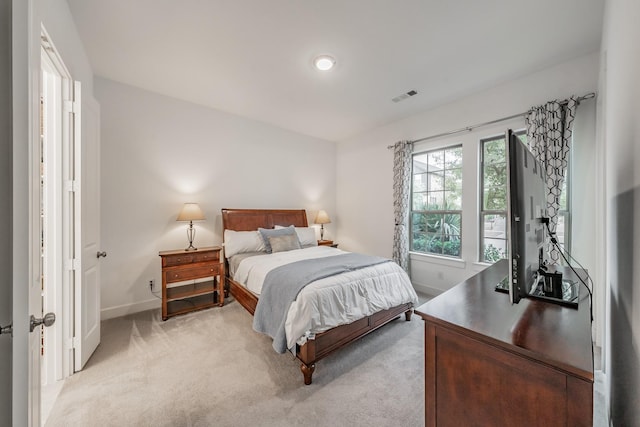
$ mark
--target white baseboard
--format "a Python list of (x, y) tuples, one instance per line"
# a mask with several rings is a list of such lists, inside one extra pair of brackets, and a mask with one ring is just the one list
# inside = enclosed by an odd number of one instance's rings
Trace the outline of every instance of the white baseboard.
[(161, 308), (161, 300), (156, 298), (140, 302), (101, 309), (101, 320), (105, 320), (152, 309)]
[(444, 292), (443, 290), (426, 285), (422, 284), (414, 283), (412, 283), (414, 288), (417, 292), (423, 293), (433, 297), (437, 296)]

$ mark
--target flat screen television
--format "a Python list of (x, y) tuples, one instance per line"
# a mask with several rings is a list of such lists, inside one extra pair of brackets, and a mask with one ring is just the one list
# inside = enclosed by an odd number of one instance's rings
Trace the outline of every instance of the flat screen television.
[(506, 151), (507, 165), (507, 231), (509, 238), (509, 271), (508, 276), (510, 301), (515, 304), (522, 298), (528, 296), (538, 279), (538, 272), (544, 261), (545, 247), (545, 232), (542, 218), (546, 217), (546, 194), (545, 173), (542, 166), (516, 134), (509, 130), (507, 134), (507, 147)]
[(563, 280), (561, 272), (557, 272), (554, 267), (549, 267), (545, 261), (547, 254), (547, 236), (546, 189), (545, 172), (541, 163), (537, 161), (527, 147), (515, 133), (508, 129), (506, 137), (507, 181), (507, 224), (509, 269), (506, 283), (499, 284), (497, 290), (508, 290), (511, 303), (517, 303), (524, 297), (540, 298), (572, 306), (577, 306), (579, 285), (571, 281)]

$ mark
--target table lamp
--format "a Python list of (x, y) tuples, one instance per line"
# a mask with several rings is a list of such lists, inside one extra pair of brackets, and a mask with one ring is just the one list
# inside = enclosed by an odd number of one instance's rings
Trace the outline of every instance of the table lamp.
[(205, 220), (204, 214), (197, 203), (185, 203), (183, 207), (176, 220), (177, 221), (189, 221), (189, 226), (187, 230), (187, 234), (189, 242), (189, 247), (186, 248), (187, 251), (197, 250), (197, 248), (193, 246), (193, 242), (195, 235), (195, 230), (193, 227), (193, 221), (200, 221)]
[(317, 214), (314, 222), (317, 224), (321, 224), (320, 237), (322, 238), (319, 240), (324, 240), (323, 236), (324, 232), (324, 224), (330, 223), (331, 221), (328, 215), (325, 210), (320, 210)]

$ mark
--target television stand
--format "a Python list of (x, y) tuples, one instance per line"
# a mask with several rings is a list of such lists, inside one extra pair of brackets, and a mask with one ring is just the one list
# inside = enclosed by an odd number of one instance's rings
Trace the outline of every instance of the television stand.
[[(593, 426), (593, 359), (589, 293), (583, 289), (576, 309), (532, 298), (524, 298), (517, 304), (511, 304), (507, 295), (494, 291), (495, 284), (507, 275), (508, 261), (502, 260), (414, 310), (425, 321), (425, 423), (427, 427), (440, 425)], [(582, 284), (571, 270), (563, 270), (564, 277)], [(585, 272), (575, 269), (582, 277)]]

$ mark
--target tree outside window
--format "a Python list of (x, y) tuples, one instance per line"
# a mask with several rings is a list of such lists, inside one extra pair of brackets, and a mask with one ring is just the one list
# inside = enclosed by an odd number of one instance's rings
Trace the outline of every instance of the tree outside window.
[(504, 135), (481, 140), (481, 186), (480, 237), (480, 261), (491, 263), (507, 257), (508, 251), (507, 222), (507, 199), (506, 194), (507, 182), (506, 144)]
[(414, 154), (413, 159), (412, 205), (411, 220), (411, 250), (423, 253), (456, 257), (461, 257), (462, 181), (462, 145), (422, 153)]
[(570, 251), (570, 211), (568, 201), (568, 194), (570, 186), (568, 184), (569, 178), (570, 163), (566, 174), (560, 198), (560, 207), (558, 213), (558, 222), (555, 230), (558, 243), (568, 251)]

